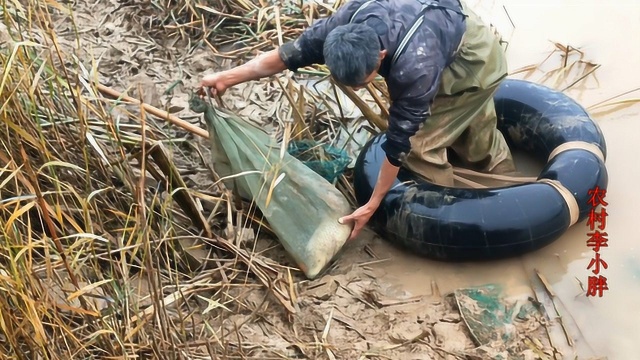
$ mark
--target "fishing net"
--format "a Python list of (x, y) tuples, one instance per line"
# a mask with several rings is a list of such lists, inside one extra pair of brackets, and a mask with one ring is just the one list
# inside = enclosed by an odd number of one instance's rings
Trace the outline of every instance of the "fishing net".
[(212, 159), (216, 171), (223, 179), (224, 185), (245, 199), (254, 201), (285, 249), (308, 278), (314, 278), (324, 269), (341, 249), (351, 232), (351, 226), (338, 224), (338, 218), (351, 213), (350, 205), (341, 192), (327, 180), (293, 156), (262, 129), (242, 119), (231, 112), (215, 107), (209, 102), (192, 95), (189, 105), (192, 111), (203, 114), (209, 131)]
[(304, 139), (306, 140), (290, 141), (288, 148), (288, 152), (299, 160), (305, 165), (333, 184), (339, 176), (343, 174), (345, 170), (352, 160), (345, 151), (336, 148), (325, 144), (321, 145), (312, 140)]
[(501, 292), (501, 286), (491, 284), (482, 286), (458, 289), (453, 292), (459, 309), (463, 319), (467, 326), (471, 334), (479, 345), (486, 345), (492, 342), (498, 342), (505, 343), (513, 340), (515, 334), (513, 322), (515, 307), (507, 305), (503, 300)]

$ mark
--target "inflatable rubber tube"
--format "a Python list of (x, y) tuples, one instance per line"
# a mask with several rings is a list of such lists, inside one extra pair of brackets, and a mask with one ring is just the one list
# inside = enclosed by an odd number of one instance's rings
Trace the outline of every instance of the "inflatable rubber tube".
[[(369, 222), (370, 227), (390, 242), (395, 243), (419, 255), (434, 259), (452, 261), (489, 260), (516, 256), (542, 248), (559, 238), (574, 223), (584, 220), (592, 207), (588, 203), (589, 191), (597, 186), (601, 189), (607, 189), (608, 176), (605, 164), (606, 156), (606, 145), (602, 132), (583, 107), (564, 94), (541, 85), (521, 80), (505, 79), (494, 96), (498, 121), (498, 128), (505, 136), (510, 147), (521, 149), (547, 162), (536, 182), (494, 188), (476, 189), (445, 187), (423, 181), (404, 168), (400, 169), (398, 178)], [(355, 195), (360, 205), (366, 203), (370, 197), (385, 155), (380, 146), (386, 135), (380, 134), (367, 143), (358, 157), (354, 174)]]

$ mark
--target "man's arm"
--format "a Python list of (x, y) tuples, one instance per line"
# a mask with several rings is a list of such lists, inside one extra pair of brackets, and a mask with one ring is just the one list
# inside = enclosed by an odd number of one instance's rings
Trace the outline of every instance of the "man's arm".
[(278, 53), (278, 49), (275, 49), (262, 54), (251, 60), (237, 67), (230, 69), (223, 73), (222, 79), (228, 87), (234, 86), (247, 81), (256, 80), (276, 74), (285, 70), (286, 66)]
[(386, 158), (383, 162), (374, 190), (370, 199), (367, 203), (356, 210), (352, 214), (342, 217), (337, 221), (342, 224), (353, 222), (354, 224), (349, 240), (355, 239), (377, 209), (388, 191), (396, 180), (399, 169), (399, 167), (392, 165)]
[(378, 208), (397, 178), (399, 167), (411, 150), (410, 138), (418, 131), (420, 124), (424, 122), (430, 113), (430, 106), (438, 88), (440, 71), (437, 66), (430, 64), (430, 59), (418, 56), (405, 56), (404, 61), (397, 64), (387, 82), (392, 99), (392, 104), (390, 108), (389, 127), (386, 133), (386, 141), (381, 145), (386, 155), (380, 170), (377, 181), (369, 201), (351, 214), (338, 220), (341, 224), (350, 222), (354, 224), (350, 239), (357, 237), (360, 232)]
[[(203, 87), (214, 89), (216, 93), (222, 95), (228, 88), (247, 81), (256, 80), (276, 74), (287, 69), (295, 72), (298, 68), (318, 64), (324, 64), (323, 46), (326, 38), (330, 31), (337, 27), (348, 23), (352, 15), (366, 0), (351, 0), (343, 5), (331, 16), (317, 20), (310, 26), (294, 41), (287, 42), (278, 48), (265, 53), (244, 64), (228, 70), (204, 76), (200, 84)], [(376, 3), (372, 3), (367, 10), (371, 11)]]
[(202, 79), (200, 83), (201, 88), (200, 93), (204, 94), (206, 88), (213, 93), (221, 96), (228, 88), (247, 81), (256, 80), (276, 74), (286, 69), (286, 65), (281, 58), (276, 49), (262, 54), (246, 63), (228, 70), (206, 75)]

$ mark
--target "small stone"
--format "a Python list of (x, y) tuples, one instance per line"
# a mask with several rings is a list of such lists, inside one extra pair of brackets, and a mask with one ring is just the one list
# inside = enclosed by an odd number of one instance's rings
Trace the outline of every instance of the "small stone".
[(116, 28), (115, 24), (111, 23), (107, 23), (102, 26), (103, 31), (103, 35), (109, 36), (110, 35), (114, 33)]
[(461, 321), (461, 316), (457, 313), (447, 313), (441, 320), (441, 321), (451, 323), (457, 323)]
[(442, 344), (440, 346), (449, 351), (463, 351), (470, 342), (460, 325), (461, 324), (455, 324), (443, 322), (438, 322), (433, 327), (436, 338), (436, 344)]
[(404, 323), (400, 323), (389, 331), (389, 336), (391, 340), (395, 343), (402, 343), (415, 340), (422, 336), (426, 336), (429, 334), (418, 324), (414, 324), (410, 323), (408, 324)]

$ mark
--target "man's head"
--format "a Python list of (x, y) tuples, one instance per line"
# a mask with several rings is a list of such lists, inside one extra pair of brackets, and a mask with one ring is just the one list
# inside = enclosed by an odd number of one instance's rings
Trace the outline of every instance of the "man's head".
[(365, 85), (376, 77), (381, 62), (386, 54), (386, 50), (381, 50), (377, 34), (371, 27), (363, 24), (349, 24), (337, 27), (329, 33), (325, 41), (323, 50), (326, 64), (335, 80), (347, 86), (358, 87)]

